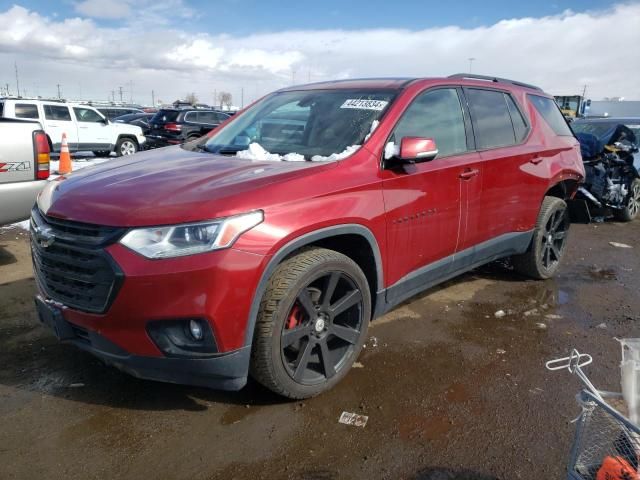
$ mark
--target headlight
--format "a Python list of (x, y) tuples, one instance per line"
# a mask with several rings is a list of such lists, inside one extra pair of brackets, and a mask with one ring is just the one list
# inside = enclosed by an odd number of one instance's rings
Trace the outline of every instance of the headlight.
[(240, 235), (262, 222), (264, 217), (262, 210), (212, 221), (170, 226), (143, 228), (131, 230), (120, 240), (121, 244), (150, 259), (168, 258), (196, 254), (230, 247)]

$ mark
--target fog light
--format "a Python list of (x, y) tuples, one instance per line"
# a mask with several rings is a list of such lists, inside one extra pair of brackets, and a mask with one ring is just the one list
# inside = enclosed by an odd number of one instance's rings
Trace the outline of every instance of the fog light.
[(200, 323), (195, 320), (190, 320), (189, 325), (190, 332), (194, 339), (198, 341), (202, 340), (203, 338), (203, 331), (201, 326)]

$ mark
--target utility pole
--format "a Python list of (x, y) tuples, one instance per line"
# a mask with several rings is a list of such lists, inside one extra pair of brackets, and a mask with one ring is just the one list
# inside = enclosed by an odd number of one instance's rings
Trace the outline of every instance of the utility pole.
[(155, 95), (154, 90), (151, 91), (152, 101), (152, 107), (155, 107)]
[(133, 104), (132, 95), (133, 86), (133, 82), (131, 81), (128, 82), (129, 86), (130, 99), (130, 102), (128, 103)]
[(61, 86), (58, 82), (57, 87), (58, 99), (61, 99)]
[(468, 57), (469, 65), (469, 73), (472, 73), (472, 65), (473, 63), (476, 59), (474, 57), (470, 57), (469, 59)]
[(119, 92), (120, 102), (123, 102), (123, 88), (121, 85), (119, 88)]
[(20, 94), (19, 79), (19, 75), (18, 71), (17, 62), (14, 62), (15, 72), (16, 79), (17, 95), (19, 98)]
[(217, 98), (217, 89), (214, 89), (214, 95), (213, 93), (214, 99), (213, 106), (216, 107), (218, 99)]
[(241, 109), (244, 108), (244, 89), (245, 88), (241, 87)]
[(587, 89), (587, 85), (585, 84), (583, 88), (582, 96), (584, 100), (584, 97), (585, 99)]
[(6, 95), (9, 96), (9, 83), (6, 83), (5, 85), (6, 91)]

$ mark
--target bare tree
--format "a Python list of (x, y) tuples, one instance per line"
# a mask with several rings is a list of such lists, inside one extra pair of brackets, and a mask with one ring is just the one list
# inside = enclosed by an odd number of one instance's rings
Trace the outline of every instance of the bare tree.
[(195, 93), (191, 92), (193, 93), (190, 93), (185, 96), (185, 101), (192, 105), (193, 105), (197, 104), (199, 100)]
[(231, 107), (231, 106), (233, 102), (233, 98), (231, 93), (223, 91), (220, 91), (218, 95), (218, 100), (221, 107), (226, 106), (227, 108)]

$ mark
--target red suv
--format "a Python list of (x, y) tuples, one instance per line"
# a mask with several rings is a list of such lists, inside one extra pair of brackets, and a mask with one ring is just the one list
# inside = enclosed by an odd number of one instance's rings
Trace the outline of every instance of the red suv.
[(499, 78), (456, 75), (446, 78), (348, 80), (288, 88), (264, 97), (207, 137), (191, 142), (88, 168), (51, 183), (40, 196), (32, 215), (32, 253), (39, 292), (36, 303), (41, 320), (53, 328), (58, 337), (137, 377), (232, 390), (244, 387), (249, 374), (268, 388), (290, 398), (307, 398), (334, 386), (347, 373), (362, 348), (370, 320), (429, 287), (495, 259), (511, 257), (517, 272), (542, 280), (555, 274), (565, 251), (569, 220), (565, 200), (573, 196), (584, 174), (578, 143), (551, 96), (533, 86)]

